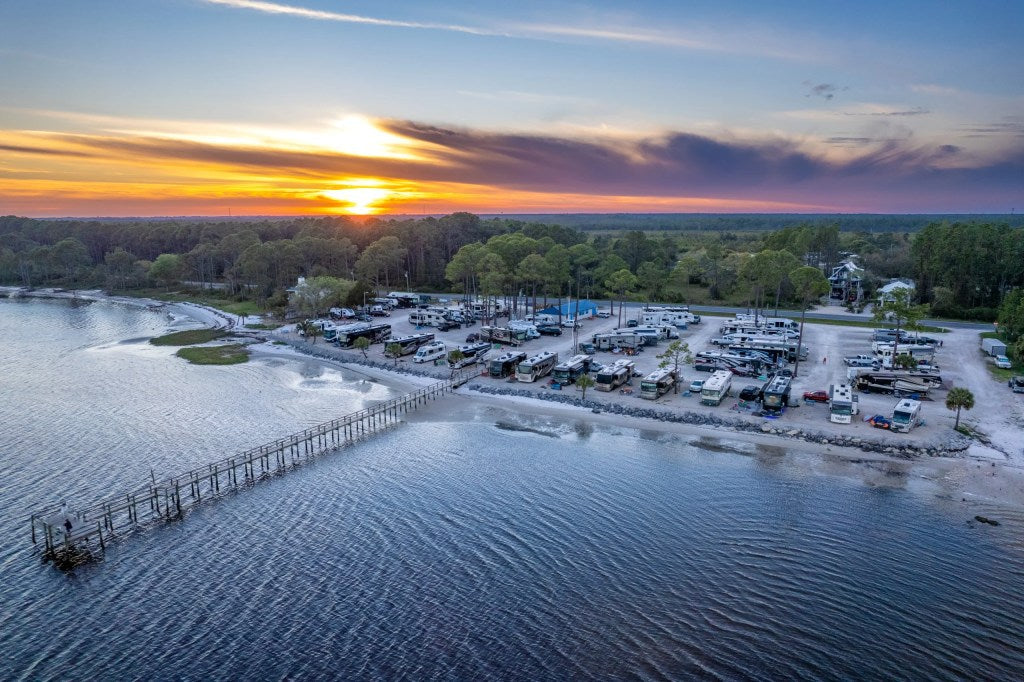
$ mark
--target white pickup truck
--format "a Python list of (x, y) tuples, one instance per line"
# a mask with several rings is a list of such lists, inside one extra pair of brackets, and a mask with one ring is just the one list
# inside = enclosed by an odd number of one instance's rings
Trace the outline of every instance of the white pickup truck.
[(860, 354), (858, 355), (844, 357), (843, 362), (850, 367), (869, 367), (876, 368), (880, 366), (881, 362), (872, 356)]

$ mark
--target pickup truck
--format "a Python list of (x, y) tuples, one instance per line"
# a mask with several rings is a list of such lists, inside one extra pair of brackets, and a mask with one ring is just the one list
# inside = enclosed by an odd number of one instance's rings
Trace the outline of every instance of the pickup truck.
[(875, 368), (880, 367), (880, 362), (872, 356), (860, 354), (862, 355), (859, 355), (844, 357), (843, 362), (850, 367), (870, 367)]

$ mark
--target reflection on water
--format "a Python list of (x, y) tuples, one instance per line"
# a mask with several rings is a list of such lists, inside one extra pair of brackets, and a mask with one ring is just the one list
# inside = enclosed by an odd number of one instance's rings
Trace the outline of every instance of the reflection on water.
[[(262, 441), (358, 408), (387, 389), (320, 365), (274, 359), (225, 368), (198, 368), (163, 354), (92, 352), (88, 349), (163, 332), (169, 322), (159, 314), (95, 305), (73, 309), (50, 303), (7, 305), (0, 300), (0, 331), (10, 350), (0, 358), (0, 417), (5, 425), (5, 482), (0, 491), (0, 677), (34, 679), (592, 679), (643, 678), (1016, 679), (1023, 666), (1024, 550), (1017, 539), (1023, 519), (995, 510), (1003, 526), (966, 525), (959, 514), (893, 486), (866, 485), (852, 476), (809, 475), (804, 460), (778, 451), (644, 432), (595, 428), (585, 420), (513, 422), (505, 415), (469, 423), (415, 422), (191, 512), (185, 521), (157, 527), (110, 548), (104, 562), (67, 576), (39, 563), (28, 550), (24, 511), (58, 491), (78, 500), (145, 477)], [(905, 480), (901, 466), (859, 468), (882, 480)]]

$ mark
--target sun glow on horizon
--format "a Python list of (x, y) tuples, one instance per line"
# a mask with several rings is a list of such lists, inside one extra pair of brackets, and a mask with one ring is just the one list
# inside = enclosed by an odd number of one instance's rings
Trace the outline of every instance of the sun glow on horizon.
[(339, 209), (351, 215), (375, 215), (384, 211), (383, 207), (376, 205), (383, 200), (392, 197), (395, 193), (390, 190), (378, 187), (350, 187), (345, 189), (329, 190), (322, 192), (324, 197), (346, 204)]

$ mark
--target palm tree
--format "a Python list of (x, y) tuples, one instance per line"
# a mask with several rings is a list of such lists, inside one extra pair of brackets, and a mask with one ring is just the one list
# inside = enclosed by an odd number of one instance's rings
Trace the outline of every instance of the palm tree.
[(966, 388), (958, 387), (950, 388), (946, 398), (945, 405), (949, 410), (956, 410), (956, 417), (954, 429), (958, 429), (961, 410), (965, 409), (969, 410), (973, 408), (975, 400), (972, 392)]
[(385, 352), (386, 354), (392, 356), (394, 359), (394, 363), (397, 367), (398, 358), (402, 353), (402, 346), (397, 343), (391, 343), (386, 346)]
[(451, 378), (454, 378), (458, 364), (465, 359), (464, 353), (458, 349), (454, 349), (448, 353), (448, 360), (451, 370)]
[(583, 374), (577, 378), (575, 384), (581, 389), (582, 393), (582, 399), (585, 400), (586, 390), (594, 385), (594, 380), (587, 374)]
[(357, 338), (353, 343), (354, 348), (361, 351), (365, 359), (367, 359), (367, 350), (370, 346), (370, 340), (364, 336)]

